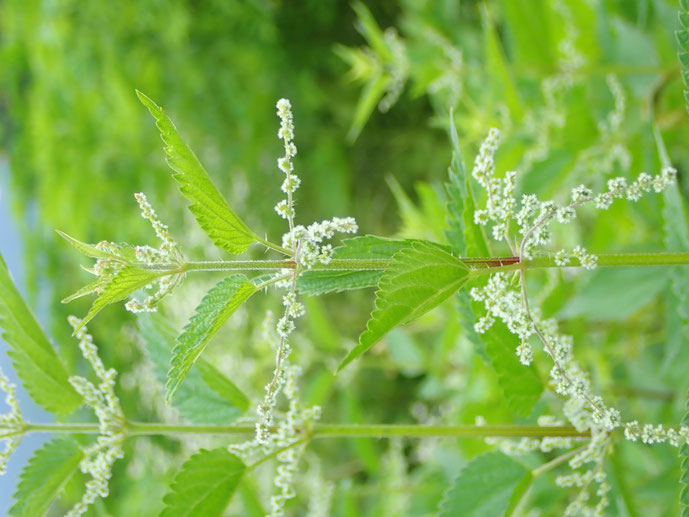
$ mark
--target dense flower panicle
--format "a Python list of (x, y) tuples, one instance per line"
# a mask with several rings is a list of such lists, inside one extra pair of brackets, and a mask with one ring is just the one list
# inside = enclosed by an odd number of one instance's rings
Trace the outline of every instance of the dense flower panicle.
[[(566, 509), (565, 515), (601, 515), (608, 503), (607, 493), (610, 489), (603, 466), (611, 431), (623, 426), (626, 438), (647, 443), (667, 442), (676, 446), (687, 441), (689, 428), (672, 429), (662, 426), (646, 425), (642, 427), (635, 422), (624, 424), (617, 408), (607, 406), (601, 397), (595, 394), (589, 377), (581, 368), (574, 356), (571, 336), (561, 334), (555, 319), (543, 319), (538, 308), (529, 309), (525, 286), (512, 283), (505, 272), (491, 274), (484, 287), (475, 287), (469, 292), (472, 299), (483, 304), (487, 312), (476, 321), (474, 328), (477, 333), (486, 332), (497, 319), (501, 321), (520, 339), (515, 351), (521, 363), (528, 366), (533, 360), (532, 338), (537, 337), (553, 360), (550, 376), (550, 383), (555, 392), (565, 397), (564, 415), (579, 432), (589, 431), (592, 439), (568, 461), (573, 473), (558, 477), (558, 486), (579, 487), (579, 493)], [(537, 250), (550, 243), (551, 235), (550, 226), (555, 221), (565, 225), (576, 219), (576, 208), (586, 204), (605, 211), (617, 198), (635, 202), (651, 191), (660, 192), (675, 182), (676, 170), (670, 167), (663, 168), (660, 174), (653, 176), (643, 171), (632, 183), (624, 177), (608, 179), (606, 191), (595, 195), (586, 185), (580, 185), (572, 189), (569, 204), (560, 205), (553, 201), (542, 201), (532, 194), (524, 194), (517, 210), (514, 198), (515, 173), (509, 171), (502, 181), (495, 178), (494, 156), (499, 134), (496, 129), (491, 129), (476, 158), (472, 175), (486, 191), (486, 207), (475, 212), (474, 221), (480, 225), (492, 224), (492, 235), (496, 241), (505, 241), (521, 259), (530, 259)], [(557, 266), (580, 265), (588, 270), (596, 268), (599, 258), (577, 245), (572, 251), (561, 250), (553, 255)], [(491, 441), (507, 454), (523, 454), (543, 447), (543, 441), (526, 439), (516, 442), (505, 440)], [(620, 124), (624, 105), (621, 100), (607, 122), (611, 131)], [(509, 231), (514, 222), (522, 241), (513, 244)], [(563, 447), (570, 447), (572, 442), (560, 442)]]
[[(160, 220), (143, 193), (136, 193), (135, 197), (140, 207), (142, 217), (149, 220), (161, 244), (158, 249), (148, 246), (136, 246), (136, 257), (138, 261), (146, 265), (165, 264), (180, 264), (184, 262), (182, 255), (176, 243), (169, 233), (168, 228)], [(161, 276), (150, 285), (144, 288), (150, 292), (142, 299), (132, 298), (125, 304), (126, 309), (132, 312), (155, 312), (159, 302), (165, 297), (178, 285), (182, 278), (182, 274)]]
[(297, 153), (297, 148), (293, 141), (294, 137), (294, 130), (293, 117), (291, 109), (291, 103), (286, 99), (280, 99), (277, 103), (277, 113), (281, 122), (277, 137), (283, 140), (285, 155), (278, 159), (278, 167), (285, 175), (285, 179), (282, 184), (282, 191), (287, 194), (287, 198), (280, 201), (275, 208), (276, 212), (283, 218), (288, 220), (292, 230), (293, 225), (294, 214), (293, 194), (299, 187), (301, 182), (299, 178), (293, 173), (294, 169), (293, 160)]
[(161, 222), (156, 213), (148, 201), (144, 193), (136, 193), (134, 195), (140, 207), (142, 217), (150, 222), (157, 236), (162, 243), (160, 250), (155, 250), (162, 255), (167, 256), (171, 262), (174, 256), (178, 252), (177, 244), (171, 236), (167, 226)]
[[(161, 222), (154, 210), (143, 193), (136, 193), (135, 197), (140, 208), (142, 217), (150, 222), (161, 243), (158, 248), (146, 245), (132, 247), (104, 241), (97, 244), (96, 248), (111, 255), (97, 260), (93, 268), (88, 271), (99, 277), (103, 286), (107, 285), (125, 266), (181, 265), (185, 261), (176, 243), (170, 234), (166, 225)], [(132, 297), (124, 306), (131, 312), (151, 312), (156, 310), (157, 304), (177, 286), (183, 277), (182, 273), (160, 276), (143, 289), (147, 293), (141, 298)], [(102, 288), (96, 288), (96, 292), (101, 292)]]
[(313, 223), (307, 227), (300, 225), (295, 226), (292, 230), (283, 235), (282, 244), (286, 249), (297, 249), (296, 260), (303, 269), (310, 269), (315, 265), (319, 263), (325, 264), (329, 263), (332, 257), (332, 244), (323, 244), (324, 240), (331, 239), (337, 233), (355, 233), (359, 230), (356, 221), (351, 217), (340, 218), (336, 216), (332, 219)]
[[(293, 194), (300, 185), (300, 180), (293, 173), (294, 167), (292, 161), (297, 151), (294, 142), (294, 126), (290, 102), (282, 98), (276, 106), (281, 123), (278, 135), (284, 142), (285, 155), (278, 160), (278, 166), (285, 175), (281, 190), (288, 196), (279, 202), (275, 208), (279, 215), (288, 220), (289, 228), (282, 238), (282, 247), (288, 251), (296, 264), (295, 268), (282, 270), (274, 282), (275, 286), (286, 290), (282, 298), (283, 313), (276, 323), (271, 312), (267, 314), (263, 327), (265, 339), (275, 351), (275, 366), (272, 379), (265, 387), (264, 398), (257, 408), (256, 431), (253, 440), (229, 447), (230, 451), (244, 456), (277, 453), (278, 468), (274, 482), (279, 492), (271, 498), (270, 517), (278, 517), (284, 515), (285, 502), (294, 496), (293, 479), (296, 474), (298, 462), (305, 446), (302, 442), (309, 428), (320, 416), (320, 407), (303, 408), (299, 400), (297, 382), (301, 371), (299, 367), (290, 363), (291, 346), (289, 340), (295, 329), (295, 320), (305, 314), (304, 305), (297, 299), (296, 284), (299, 274), (319, 263), (326, 264), (332, 259), (333, 245), (323, 242), (332, 238), (336, 233), (356, 233), (357, 223), (352, 217), (339, 218), (313, 223), (307, 226), (293, 224), (295, 216)], [(274, 414), (280, 393), (284, 394), (289, 407), (286, 415), (278, 420)]]
[[(82, 448), (84, 458), (80, 464), (81, 471), (92, 476), (86, 484), (86, 490), (82, 498), (68, 513), (67, 517), (76, 517), (83, 514), (98, 497), (104, 498), (109, 494), (108, 484), (114, 462), (123, 456), (122, 444), (125, 437), (124, 423), (125, 417), (114, 389), (117, 372), (113, 369), (106, 369), (98, 354), (98, 350), (85, 327), (81, 327), (76, 333), (82, 353), (101, 382), (96, 386), (81, 376), (70, 376), (69, 381), (85, 402), (95, 413), (99, 421), (101, 435), (94, 444)], [(80, 319), (70, 315), (69, 322), (76, 331), (81, 323)]]
[(19, 445), (25, 424), (25, 422), (21, 413), (16, 396), (16, 386), (7, 378), (2, 370), (0, 370), (0, 388), (5, 394), (5, 404), (9, 407), (9, 412), (0, 415), (0, 441), (4, 443), (4, 447), (0, 454), (0, 476), (6, 472), (6, 466), (10, 456), (16, 450)]

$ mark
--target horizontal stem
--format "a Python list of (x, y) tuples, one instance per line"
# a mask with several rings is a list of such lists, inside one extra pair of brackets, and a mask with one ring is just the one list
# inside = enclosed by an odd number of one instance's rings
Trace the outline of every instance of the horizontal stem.
[(246, 270), (257, 270), (255, 271), (269, 270), (294, 269), (296, 263), (292, 260), (247, 260), (243, 261), (215, 261), (187, 262), (184, 266), (184, 272), (207, 271), (223, 271)]
[(572, 426), (556, 426), (510, 425), (479, 426), (473, 425), (383, 425), (319, 424), (314, 427), (313, 434), (314, 438), (331, 437), (392, 437), (396, 436), (413, 437), (440, 437), (473, 438), (502, 437), (508, 438), (539, 437), (573, 437), (586, 438), (590, 437), (590, 433), (581, 433)]
[[(243, 261), (212, 261), (188, 262), (182, 268), (177, 264), (167, 264), (139, 265), (140, 267), (156, 271), (175, 273), (183, 273), (203, 271), (227, 271), (250, 270), (259, 271), (289, 269), (295, 269), (296, 263), (292, 260), (245, 260)], [(689, 252), (661, 252), (643, 253), (617, 253), (597, 255), (599, 266), (626, 266), (689, 265)], [(541, 268), (560, 267), (555, 262), (554, 256), (544, 256), (519, 262), (517, 257), (502, 257), (468, 258), (460, 259), (478, 274), (490, 274), (496, 272)], [(311, 270), (357, 271), (384, 270), (392, 263), (392, 259), (333, 259), (327, 264), (315, 264)], [(581, 267), (579, 259), (571, 258), (567, 267)]]
[[(623, 253), (597, 254), (597, 265), (602, 267), (611, 266), (662, 266), (689, 265), (689, 252), (642, 252), (640, 253)], [(501, 272), (525, 269), (525, 270), (543, 268), (562, 267), (555, 263), (555, 256), (544, 256), (521, 261), (521, 262), (504, 266), (494, 267), (489, 267), (475, 270), (477, 274), (490, 274), (496, 272)], [(576, 258), (572, 257), (566, 267), (581, 267), (580, 261)]]
[[(358, 437), (375, 437), (379, 438), (399, 436), (410, 437), (444, 437), (467, 438), (506, 437), (518, 438), (527, 437), (567, 437), (588, 438), (591, 434), (578, 432), (573, 426), (498, 425), (494, 426), (456, 425), (364, 425), (342, 424), (316, 424), (311, 431), (311, 436), (315, 438)], [(255, 425), (194, 425), (155, 423), (130, 422), (126, 424), (128, 436), (145, 435), (210, 434), (221, 435), (249, 435), (255, 433)], [(99, 424), (29, 424), (25, 428), (26, 432), (47, 432), (99, 434)]]

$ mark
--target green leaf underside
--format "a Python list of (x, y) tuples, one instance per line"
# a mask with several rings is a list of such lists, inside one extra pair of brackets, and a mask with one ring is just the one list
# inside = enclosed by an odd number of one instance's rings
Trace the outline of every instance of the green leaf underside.
[(191, 202), (189, 209), (199, 224), (215, 245), (231, 254), (243, 253), (258, 238), (232, 210), (211, 180), (207, 172), (196, 156), (180, 136), (175, 126), (160, 106), (142, 93), (137, 91), (138, 98), (148, 109), (155, 119), (165, 145), (164, 149), (167, 155), (167, 163), (174, 172), (173, 177), (179, 185), (180, 192)]
[(74, 473), (78, 468), (83, 457), (83, 453), (76, 443), (67, 439), (53, 439), (34, 453), (22, 472), (20, 480), (13, 497), (17, 501), (12, 507), (9, 512), (12, 517), (39, 517), (45, 513)]
[(481, 455), (475, 458), (464, 467), (447, 491), (440, 505), (439, 517), (488, 517), (510, 516), (518, 501), (527, 490), (532, 478), (531, 472), (518, 463), (502, 453), (496, 452)]
[(187, 460), (177, 474), (171, 486), (171, 491), (162, 499), (167, 506), (161, 513), (161, 517), (194, 517), (198, 516), (211, 517), (221, 516), (235, 492), (246, 470), (244, 463), (234, 455), (228, 452), (224, 446), (213, 450), (202, 449)]
[(141, 269), (133, 266), (125, 266), (109, 281), (101, 286), (98, 286), (101, 290), (88, 312), (75, 332), (85, 325), (99, 313), (104, 308), (110, 304), (124, 300), (136, 291), (150, 284), (164, 273)]
[(8, 354), (12, 361), (17, 375), (33, 400), (49, 412), (64, 415), (69, 414), (81, 405), (82, 399), (68, 381), (69, 375), (61, 359), (57, 354), (26, 303), (17, 290), (3, 259), (0, 254), (0, 335), (9, 347)]
[(501, 322), (496, 322), (493, 326), (480, 336), (485, 343), (486, 352), (498, 377), (498, 382), (508, 406), (513, 411), (522, 416), (528, 416), (539, 399), (543, 391), (543, 385), (533, 365), (527, 366), (520, 363), (515, 351), (519, 341), (518, 337), (510, 333), (506, 326)]
[[(200, 357), (196, 364), (197, 368), (189, 370), (184, 383), (179, 386), (172, 404), (184, 418), (193, 423), (204, 424), (226, 424), (235, 420), (248, 408), (249, 400), (237, 387), (215, 368)], [(152, 364), (156, 377), (161, 384), (165, 385), (172, 352), (172, 347), (176, 340), (177, 333), (159, 315), (147, 313), (138, 315), (139, 328), (145, 344), (146, 353)]]
[(402, 249), (393, 256), (393, 262), (385, 271), (379, 282), (376, 297), (376, 308), (372, 313), (365, 330), (359, 338), (359, 345), (353, 348), (339, 366), (338, 371), (368, 350), (390, 330), (400, 324), (406, 324), (435, 307), (454, 293), (466, 283), (469, 273), (468, 267), (458, 259), (434, 244), (417, 240), (411, 247)]
[(201, 354), (212, 337), (235, 311), (257, 290), (256, 286), (243, 275), (235, 274), (224, 279), (208, 291), (200, 303), (178, 339), (178, 344), (173, 350), (166, 385), (166, 397), (168, 404), (192, 366)]
[[(297, 287), (301, 294), (318, 295), (331, 292), (339, 292), (345, 290), (372, 287), (376, 285), (383, 274), (383, 270), (353, 271), (339, 271), (322, 270), (318, 271), (306, 271), (299, 276)], [(333, 259), (390, 259), (397, 252), (412, 245), (413, 240), (395, 240), (368, 235), (344, 240), (342, 245), (333, 250)]]

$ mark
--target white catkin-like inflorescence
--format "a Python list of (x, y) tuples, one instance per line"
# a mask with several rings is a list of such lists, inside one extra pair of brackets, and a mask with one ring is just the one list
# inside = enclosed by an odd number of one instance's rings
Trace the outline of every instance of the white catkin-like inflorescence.
[[(607, 493), (609, 489), (602, 463), (608, 448), (610, 432), (623, 426), (626, 438), (647, 443), (666, 442), (677, 447), (689, 438), (689, 429), (650, 425), (640, 426), (635, 422), (624, 424), (617, 408), (607, 406), (601, 397), (595, 394), (589, 377), (573, 356), (573, 337), (560, 333), (556, 320), (542, 318), (539, 308), (530, 308), (527, 303), (525, 285), (514, 285), (507, 273), (497, 272), (489, 277), (485, 286), (471, 288), (470, 296), (485, 307), (486, 313), (476, 321), (474, 328), (477, 333), (485, 333), (497, 319), (502, 321), (512, 333), (520, 337), (516, 352), (521, 364), (528, 365), (533, 361), (532, 340), (538, 338), (554, 362), (550, 372), (550, 383), (555, 392), (565, 397), (564, 415), (579, 432), (590, 431), (591, 437), (586, 446), (568, 461), (573, 474), (558, 477), (558, 485), (580, 487), (579, 494), (566, 509), (565, 515), (601, 515), (608, 502)], [(494, 159), (499, 133), (492, 128), (478, 153), (472, 175), (486, 191), (486, 208), (475, 212), (475, 223), (482, 225), (492, 224), (492, 234), (495, 240), (506, 242), (521, 259), (531, 259), (535, 251), (550, 243), (550, 225), (555, 222), (566, 224), (575, 220), (578, 206), (589, 204), (600, 210), (608, 209), (617, 198), (635, 202), (643, 195), (652, 191), (659, 193), (676, 181), (676, 169), (667, 166), (657, 175), (642, 173), (631, 183), (624, 177), (608, 179), (606, 191), (595, 195), (586, 185), (580, 185), (571, 190), (571, 201), (563, 206), (551, 201), (541, 201), (533, 194), (523, 194), (519, 209), (515, 212), (514, 189), (514, 172), (507, 172), (502, 180), (495, 177)], [(579, 245), (570, 252), (563, 249), (554, 254), (555, 263), (560, 266), (579, 265), (587, 269), (595, 269), (599, 259)], [(543, 440), (527, 440), (520, 441), (492, 440), (500, 449), (509, 454), (522, 454), (543, 447)], [(522, 242), (513, 244), (509, 233), (515, 223)], [(565, 441), (545, 445), (549, 447), (572, 446)], [(619, 117), (611, 117), (611, 125), (615, 125)], [(620, 100), (618, 111), (624, 109)]]
[(0, 368), (0, 388), (5, 394), (5, 404), (9, 407), (9, 412), (0, 415), (0, 441), (5, 443), (3, 449), (0, 453), (0, 476), (5, 473), (8, 460), (11, 455), (19, 446), (25, 425), (16, 397), (16, 386), (5, 376), (4, 372)]
[[(142, 217), (150, 222), (161, 244), (157, 249), (150, 246), (136, 246), (135, 251), (137, 261), (148, 266), (159, 264), (183, 264), (183, 258), (176, 243), (170, 234), (167, 226), (161, 222), (154, 210), (143, 193), (136, 193), (135, 197), (139, 205)], [(150, 286), (146, 286), (148, 293), (143, 299), (131, 298), (124, 306), (131, 312), (152, 312), (156, 310), (158, 303), (172, 291), (181, 281), (182, 274), (176, 274), (162, 276), (154, 280)]]
[[(70, 376), (69, 381), (85, 402), (94, 412), (99, 420), (101, 436), (92, 445), (82, 448), (84, 458), (80, 464), (81, 471), (91, 476), (81, 500), (67, 513), (67, 517), (77, 517), (83, 514), (98, 497), (105, 498), (109, 494), (108, 482), (111, 476), (113, 463), (123, 456), (122, 444), (125, 437), (124, 423), (125, 417), (120, 406), (119, 400), (114, 391), (115, 381), (117, 373), (114, 369), (106, 369), (98, 354), (97, 348), (93, 342), (92, 336), (88, 334), (86, 328), (82, 326), (76, 333), (82, 353), (101, 382), (96, 386), (81, 376)], [(82, 320), (70, 315), (69, 322), (76, 331)]]
[[(291, 350), (290, 339), (296, 327), (296, 320), (305, 314), (305, 306), (298, 300), (296, 286), (299, 274), (319, 263), (327, 264), (332, 260), (333, 246), (325, 242), (333, 237), (335, 233), (356, 233), (358, 228), (355, 220), (350, 217), (339, 217), (305, 226), (294, 224), (295, 214), (293, 195), (302, 182), (294, 173), (293, 159), (298, 152), (294, 141), (294, 125), (290, 102), (284, 98), (277, 102), (277, 112), (281, 122), (278, 137), (283, 141), (285, 154), (278, 161), (278, 167), (285, 175), (281, 188), (286, 195), (275, 207), (278, 214), (288, 221), (289, 230), (282, 236), (282, 247), (293, 257), (295, 268), (282, 270), (274, 281), (274, 285), (285, 290), (282, 299), (283, 313), (276, 323), (269, 311), (264, 324), (264, 336), (275, 352), (275, 366), (271, 380), (265, 387), (265, 396), (257, 408), (256, 434), (252, 440), (228, 447), (231, 452), (247, 457), (263, 454), (279, 453), (276, 457), (278, 464), (275, 482), (278, 492), (271, 499), (270, 517), (278, 517), (284, 515), (285, 502), (294, 496), (293, 481), (310, 427), (320, 416), (320, 407), (303, 408), (299, 401), (297, 383), (301, 368), (289, 362)], [(279, 419), (274, 416), (280, 393), (284, 394), (289, 407), (285, 416)]]

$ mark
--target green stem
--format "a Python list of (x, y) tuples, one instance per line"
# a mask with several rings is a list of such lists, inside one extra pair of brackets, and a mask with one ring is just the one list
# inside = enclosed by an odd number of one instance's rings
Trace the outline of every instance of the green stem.
[(243, 261), (214, 261), (192, 262), (187, 262), (184, 267), (184, 272), (209, 271), (220, 271), (251, 270), (259, 271), (270, 270), (294, 269), (296, 263), (292, 260), (247, 260)]
[[(313, 438), (375, 437), (379, 438), (400, 436), (409, 437), (487, 438), (492, 437), (521, 438), (561, 437), (588, 438), (590, 433), (581, 433), (571, 426), (502, 425), (494, 426), (454, 425), (382, 425), (316, 424), (310, 431)], [(129, 436), (148, 435), (207, 434), (223, 435), (247, 435), (255, 433), (255, 425), (184, 425), (157, 423), (127, 422), (126, 427)], [(99, 434), (99, 424), (36, 424), (26, 423), (25, 432), (51, 432)]]
[[(292, 260), (247, 260), (243, 261), (207, 261), (186, 263), (181, 270), (178, 264), (159, 264), (147, 266), (139, 265), (140, 267), (156, 271), (175, 273), (183, 273), (203, 271), (222, 271), (253, 270), (258, 271), (288, 269), (294, 269), (296, 263)], [(689, 265), (689, 252), (656, 252), (654, 253), (617, 253), (597, 255), (599, 266), (628, 266)], [(473, 258), (460, 259), (474, 270), (475, 274), (489, 274), (506, 271), (558, 267), (553, 256), (543, 256), (502, 266), (498, 265), (507, 261), (514, 262), (515, 257)], [(329, 264), (316, 264), (311, 270), (357, 271), (384, 270), (392, 263), (392, 259), (333, 259)], [(572, 257), (567, 267), (581, 267), (580, 261)]]
[(530, 425), (499, 425), (495, 426), (455, 425), (382, 425), (318, 424), (314, 426), (313, 433), (314, 438), (335, 437), (376, 437), (380, 438), (400, 436), (409, 437), (440, 437), (473, 438), (503, 437), (508, 438), (539, 437), (571, 437), (586, 438), (590, 437), (590, 432), (581, 433), (571, 426), (559, 426), (545, 427)]
[[(689, 252), (662, 252), (648, 253), (645, 252), (641, 253), (625, 253), (597, 254), (598, 260), (598, 266), (660, 266), (689, 265)], [(500, 272), (524, 269), (526, 270), (531, 269), (559, 267), (555, 262), (554, 256), (543, 256), (513, 264), (497, 267), (491, 267), (474, 270), (476, 274), (491, 274), (495, 272)], [(579, 260), (572, 257), (566, 267), (581, 267)]]

